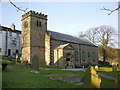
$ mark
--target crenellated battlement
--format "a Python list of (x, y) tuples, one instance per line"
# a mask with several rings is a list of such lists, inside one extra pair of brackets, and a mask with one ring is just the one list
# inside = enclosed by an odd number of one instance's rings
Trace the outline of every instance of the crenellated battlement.
[(47, 15), (40, 13), (30, 10), (31, 11), (29, 11), (23, 15), (22, 16), (22, 20), (28, 17), (29, 16), (31, 16), (41, 18), (47, 20)]

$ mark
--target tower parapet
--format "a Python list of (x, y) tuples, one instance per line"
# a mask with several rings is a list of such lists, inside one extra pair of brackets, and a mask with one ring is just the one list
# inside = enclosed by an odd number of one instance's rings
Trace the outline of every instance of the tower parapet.
[(40, 13), (30, 10), (31, 11), (29, 11), (23, 15), (22, 16), (22, 20), (28, 17), (29, 16), (31, 16), (44, 19), (47, 20), (47, 15)]
[(38, 57), (39, 61), (39, 64), (42, 65), (43, 63), (43, 66), (46, 62), (45, 61), (45, 33), (47, 30), (47, 15), (40, 13), (30, 10), (30, 11), (23, 15), (22, 16), (22, 47), (23, 45), (22, 52), (22, 60), (25, 61), (29, 61), (27, 62), (32, 63), (34, 58), (32, 57)]

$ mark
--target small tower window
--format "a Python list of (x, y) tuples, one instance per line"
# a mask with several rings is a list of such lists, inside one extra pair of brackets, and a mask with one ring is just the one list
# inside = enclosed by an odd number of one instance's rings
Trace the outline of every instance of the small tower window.
[(39, 26), (39, 21), (37, 21), (37, 26)]
[(41, 27), (41, 22), (39, 21), (37, 21), (37, 27)]
[(28, 22), (26, 20), (24, 23), (24, 28), (28, 27)]
[(39, 22), (39, 26), (41, 27), (41, 22)]

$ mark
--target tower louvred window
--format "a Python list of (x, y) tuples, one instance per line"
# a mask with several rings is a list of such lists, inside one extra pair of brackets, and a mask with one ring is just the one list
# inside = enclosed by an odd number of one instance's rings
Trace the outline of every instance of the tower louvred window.
[(39, 21), (37, 21), (37, 27), (41, 27), (41, 22)]
[(39, 26), (39, 21), (37, 21), (37, 26)]
[(41, 22), (39, 22), (39, 26), (41, 27)]

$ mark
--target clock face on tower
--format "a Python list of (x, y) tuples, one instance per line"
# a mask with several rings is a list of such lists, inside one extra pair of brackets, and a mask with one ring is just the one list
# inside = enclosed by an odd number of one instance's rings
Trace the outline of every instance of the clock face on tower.
[(27, 28), (28, 26), (28, 22), (26, 20), (24, 23), (24, 28)]

